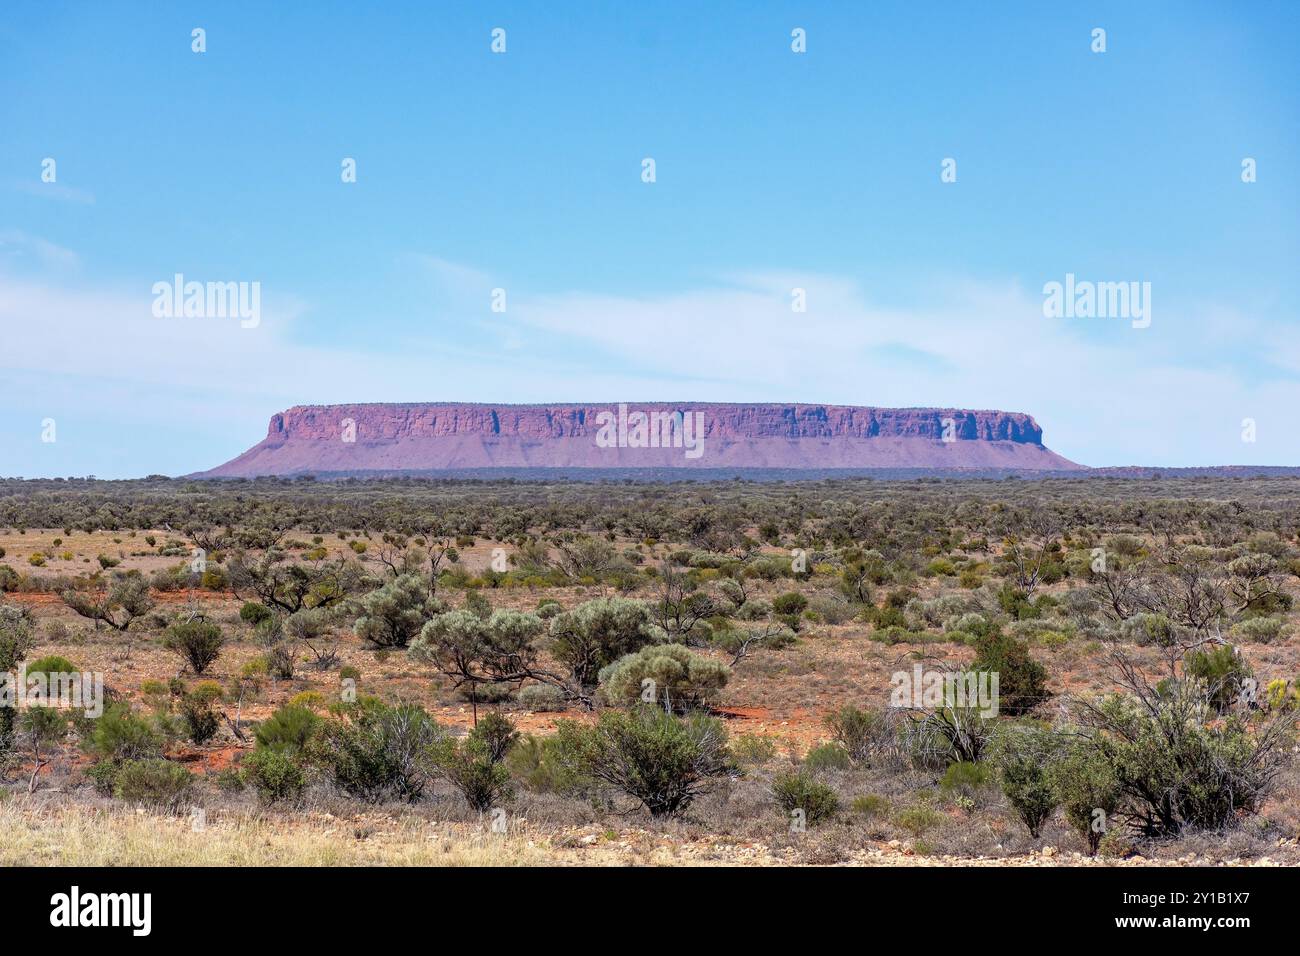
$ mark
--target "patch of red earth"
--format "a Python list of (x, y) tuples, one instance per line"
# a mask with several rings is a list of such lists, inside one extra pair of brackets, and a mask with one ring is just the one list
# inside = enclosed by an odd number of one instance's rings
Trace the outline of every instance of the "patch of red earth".
[(797, 708), (785, 714), (778, 714), (765, 707), (732, 707), (714, 708), (715, 714), (732, 725), (730, 729), (734, 733), (749, 733), (783, 739), (789, 745), (805, 748), (821, 743), (827, 736), (824, 714), (810, 712), (804, 708)]
[(169, 754), (169, 758), (186, 765), (191, 772), (201, 772), (205, 774), (213, 774), (230, 768), (235, 762), (237, 756), (246, 749), (236, 746), (227, 746), (211, 749), (185, 748)]

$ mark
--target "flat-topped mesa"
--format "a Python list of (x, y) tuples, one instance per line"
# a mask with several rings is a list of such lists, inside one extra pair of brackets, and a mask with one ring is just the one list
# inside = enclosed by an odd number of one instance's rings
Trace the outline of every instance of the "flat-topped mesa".
[(813, 404), (664, 402), (524, 405), (461, 403), (364, 404), (294, 407), (272, 416), (266, 438), (236, 459), (201, 475), (205, 477), (253, 477), (261, 475), (413, 474), (489, 469), (638, 469), (691, 468), (807, 470), (874, 469), (1061, 471), (1081, 468), (1042, 446), (1042, 430), (1029, 414), (946, 408), (901, 409)]
[[(703, 412), (706, 438), (850, 438), (907, 437), (942, 440), (946, 427), (956, 440), (1008, 441), (1041, 445), (1042, 430), (1029, 414), (932, 408), (904, 409), (824, 405), (685, 403), (622, 403), (631, 415), (636, 412)], [(442, 404), (364, 404), (294, 407), (271, 417), (266, 440), (339, 440), (344, 419), (355, 423), (356, 441), (390, 441), (408, 437), (445, 437), (457, 435), (510, 436), (533, 439), (596, 436), (601, 412), (618, 413), (619, 404), (501, 405), (450, 403)]]

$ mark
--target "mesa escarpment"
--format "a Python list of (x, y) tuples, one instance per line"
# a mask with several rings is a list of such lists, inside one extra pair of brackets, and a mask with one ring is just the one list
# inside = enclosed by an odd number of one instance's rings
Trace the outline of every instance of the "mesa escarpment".
[(379, 474), (414, 474), (487, 469), (645, 469), (690, 468), (814, 470), (833, 469), (879, 469), (1065, 471), (1081, 468), (1042, 446), (1042, 430), (1029, 414), (947, 408), (885, 408), (815, 404), (669, 402), (529, 405), (454, 403), (368, 404), (297, 406), (272, 416), (266, 437), (247, 452), (201, 477)]

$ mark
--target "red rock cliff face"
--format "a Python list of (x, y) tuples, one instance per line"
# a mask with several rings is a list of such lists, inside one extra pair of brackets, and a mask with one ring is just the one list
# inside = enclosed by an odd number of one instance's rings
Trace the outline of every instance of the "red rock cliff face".
[[(1029, 414), (951, 409), (899, 409), (845, 406), (688, 403), (625, 403), (630, 411), (703, 412), (707, 436), (725, 440), (756, 438), (866, 438), (885, 437), (942, 438), (945, 418), (952, 418), (957, 440), (1001, 440), (1041, 445), (1042, 430)], [(338, 439), (344, 418), (355, 421), (357, 441), (466, 435), (509, 436), (532, 439), (596, 436), (600, 412), (618, 412), (618, 405), (365, 404), (361, 405), (297, 406), (271, 417), (267, 441)]]
[[(653, 468), (680, 467), (780, 469), (881, 468), (1066, 470), (1079, 467), (1044, 448), (1041, 429), (1029, 414), (955, 409), (900, 409), (808, 404), (626, 403), (621, 419), (619, 404), (502, 405), (454, 403), (298, 406), (273, 416), (265, 440), (232, 461), (204, 474), (209, 477), (380, 472), (392, 473), (491, 468)], [(680, 414), (686, 440), (650, 448), (627, 436), (626, 424), (637, 413)]]

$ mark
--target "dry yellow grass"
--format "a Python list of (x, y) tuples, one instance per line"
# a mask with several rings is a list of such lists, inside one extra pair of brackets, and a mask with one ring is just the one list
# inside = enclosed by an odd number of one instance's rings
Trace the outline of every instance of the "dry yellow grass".
[[(0, 866), (152, 866), (353, 867), (378, 866), (475, 867), (574, 866), (780, 866), (819, 864), (762, 844), (676, 839), (638, 829), (616, 831), (582, 828), (497, 836), (467, 824), (435, 823), (412, 816), (390, 816), (378, 811), (344, 819), (313, 812), (290, 817), (224, 811), (197, 833), (188, 818), (147, 813), (110, 805), (36, 804), (19, 798), (0, 806)], [(1107, 860), (1045, 848), (1041, 853), (999, 858), (918, 855), (894, 840), (888, 844), (862, 845), (838, 865), (873, 867), (1006, 867), (1207, 865), (1214, 861), (1187, 856), (1176, 861), (1138, 858)], [(1264, 857), (1232, 864), (1273, 866), (1286, 864)]]
[(196, 833), (189, 818), (135, 812), (129, 809), (70, 807), (30, 809), (12, 804), (0, 805), (0, 866), (33, 865), (68, 866), (525, 866), (559, 862), (546, 849), (519, 838), (475, 833), (453, 833), (414, 820), (386, 821), (388, 828), (359, 839), (347, 823), (337, 820), (337, 826), (264, 818), (251, 814), (223, 814)]

